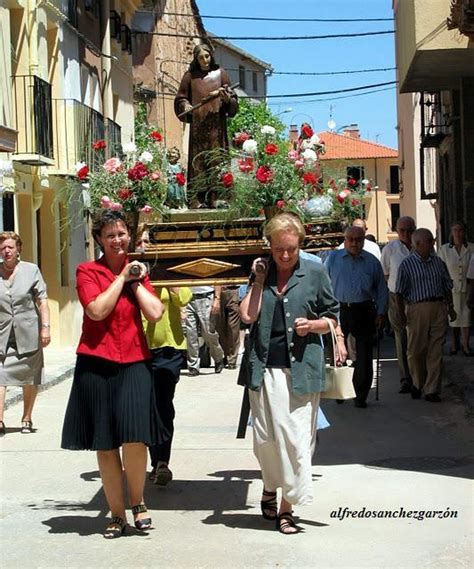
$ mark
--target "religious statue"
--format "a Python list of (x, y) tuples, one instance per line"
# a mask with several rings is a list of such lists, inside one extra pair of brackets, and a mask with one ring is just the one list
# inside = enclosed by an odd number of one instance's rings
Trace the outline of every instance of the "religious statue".
[(173, 208), (186, 209), (186, 194), (184, 185), (185, 179), (182, 167), (179, 161), (181, 155), (179, 149), (175, 146), (167, 150), (167, 172), (168, 188), (166, 201), (167, 205)]
[(184, 75), (174, 102), (175, 112), (180, 121), (190, 123), (190, 130), (188, 160), (188, 196), (195, 194), (200, 205), (211, 207), (216, 198), (215, 192), (212, 187), (213, 181), (211, 176), (206, 177), (207, 172), (218, 164), (219, 157), (209, 151), (228, 148), (227, 125), (227, 118), (232, 117), (237, 113), (238, 105), (237, 95), (231, 87), (229, 78), (225, 70), (215, 62), (212, 48), (206, 44), (200, 44), (195, 47), (193, 53), (193, 60)]

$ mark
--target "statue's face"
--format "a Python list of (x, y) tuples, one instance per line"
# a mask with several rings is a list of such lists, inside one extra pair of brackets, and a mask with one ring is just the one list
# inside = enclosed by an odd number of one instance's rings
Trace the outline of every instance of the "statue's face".
[(211, 55), (207, 50), (201, 49), (203, 50), (200, 50), (197, 56), (197, 61), (202, 71), (208, 71), (210, 68), (211, 59)]
[(179, 150), (175, 150), (172, 149), (168, 151), (168, 159), (171, 164), (176, 164), (180, 158), (180, 154)]

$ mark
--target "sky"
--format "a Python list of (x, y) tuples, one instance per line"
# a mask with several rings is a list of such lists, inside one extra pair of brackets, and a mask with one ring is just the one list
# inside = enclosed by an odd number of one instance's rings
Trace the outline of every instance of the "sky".
[[(227, 20), (203, 18), (205, 29), (220, 36), (297, 36), (338, 34), (393, 30), (393, 21), (368, 22), (365, 18), (393, 18), (392, 0), (236, 0), (232, 2), (219, 0), (196, 0), (202, 16), (211, 15), (286, 18), (348, 19), (350, 22), (282, 22)], [(395, 67), (394, 34), (376, 36), (314, 40), (265, 41), (253, 40), (228, 40), (258, 58), (271, 64), (275, 72), (328, 72)], [(271, 97), (268, 101), (273, 113), (280, 113), (281, 120), (288, 125), (309, 122), (317, 132), (328, 130), (328, 121), (331, 117), (336, 123), (336, 130), (350, 124), (358, 123), (362, 137), (397, 149), (396, 85), (391, 85), (378, 92), (357, 97), (348, 93), (280, 99)], [(395, 70), (375, 72), (317, 76), (285, 75), (274, 74), (268, 78), (268, 95), (329, 91), (395, 81)]]

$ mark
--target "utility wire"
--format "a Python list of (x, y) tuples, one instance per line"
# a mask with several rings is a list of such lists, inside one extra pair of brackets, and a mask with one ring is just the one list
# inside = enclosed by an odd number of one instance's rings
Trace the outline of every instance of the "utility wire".
[[(199, 14), (201, 18), (212, 19), (235, 20), (258, 21), (270, 21), (293, 22), (344, 22), (348, 23), (357, 22), (371, 22), (394, 21), (394, 18), (361, 18), (339, 19), (309, 18), (282, 18), (260, 17), (238, 16), (208, 15)], [(190, 17), (196, 17), (195, 14), (172, 12), (163, 12), (163, 15)]]
[[(365, 32), (345, 34), (332, 34), (309, 36), (222, 36), (214, 35), (209, 39), (234, 40), (239, 40), (243, 41), (248, 40), (275, 41), (276, 40), (284, 41), (305, 40), (311, 40), (332, 39), (341, 38), (364, 37), (390, 34), (394, 34), (395, 30), (384, 30), (386, 31)], [(136, 30), (132, 32), (135, 35), (151, 35), (165, 37), (188, 38), (196, 38), (203, 39), (201, 35), (183, 34), (164, 32), (156, 32), (138, 31)]]
[(262, 99), (275, 98), (284, 98), (305, 97), (310, 96), (329, 95), (337, 93), (343, 93), (359, 91), (367, 89), (372, 89), (378, 87), (382, 87), (390, 85), (394, 85), (398, 83), (398, 81), (390, 81), (392, 82), (387, 82), (369, 85), (350, 88), (334, 90), (326, 91), (304, 93), (288, 94), (273, 95), (259, 96), (240, 96), (240, 98)]
[[(343, 99), (348, 98), (358, 97), (385, 91), (393, 90), (397, 86), (392, 86), (379, 89), (375, 89), (365, 92), (339, 96), (335, 97), (327, 97), (315, 99), (306, 100), (302, 101), (292, 101), (293, 105), (305, 104)], [(271, 105), (281, 105), (284, 101), (279, 102), (275, 101), (267, 104)]]

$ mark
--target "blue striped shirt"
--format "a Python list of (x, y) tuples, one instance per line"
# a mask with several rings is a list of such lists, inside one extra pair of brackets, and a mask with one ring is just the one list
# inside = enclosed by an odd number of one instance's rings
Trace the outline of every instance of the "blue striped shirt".
[(373, 300), (377, 308), (377, 315), (385, 314), (388, 302), (388, 291), (380, 261), (373, 255), (364, 250), (357, 256), (350, 255), (346, 249), (333, 250), (324, 264), (329, 273), (335, 296), (341, 303), (358, 303)]
[(400, 294), (406, 302), (411, 303), (421, 302), (428, 299), (446, 297), (446, 295), (453, 287), (453, 283), (451, 279), (446, 265), (437, 255), (433, 253), (425, 260), (415, 251), (403, 260), (398, 269), (396, 287), (396, 293)]

